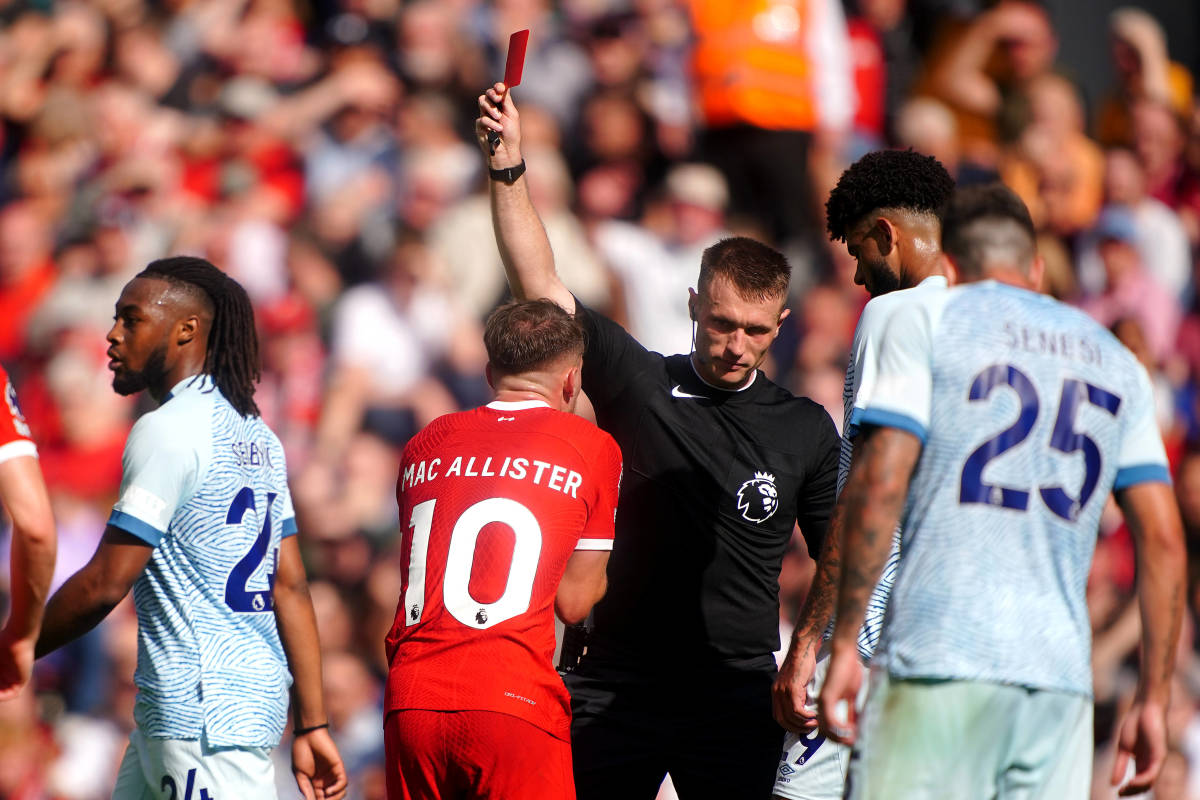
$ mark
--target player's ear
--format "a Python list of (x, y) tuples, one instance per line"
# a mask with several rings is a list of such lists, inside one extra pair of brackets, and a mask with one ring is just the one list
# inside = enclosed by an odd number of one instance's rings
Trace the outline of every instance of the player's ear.
[(692, 321), (696, 323), (697, 319), (696, 304), (698, 300), (698, 295), (695, 289), (689, 287), (689, 297), (688, 302), (689, 316)]
[(886, 257), (891, 253), (898, 239), (898, 228), (891, 220), (883, 216), (879, 216), (872, 227), (870, 235), (875, 239), (877, 247), (881, 256)]
[(1041, 255), (1039, 254), (1034, 256), (1029, 271), (1029, 279), (1031, 288), (1039, 293), (1044, 291), (1045, 262)]
[(951, 256), (942, 251), (939, 256), (940, 264), (942, 271), (946, 278), (949, 286), (956, 285), (959, 281), (959, 275), (957, 266)]
[(489, 361), (485, 366), (485, 377), (489, 387), (495, 390), (495, 385), (493, 377), (492, 365)]
[(563, 391), (564, 401), (569, 405), (575, 401), (582, 392), (582, 388), (581, 365), (577, 363), (572, 366), (565, 377), (563, 384)]
[(199, 317), (195, 315), (191, 315), (178, 322), (177, 327), (176, 344), (180, 346), (187, 344), (195, 340), (199, 330), (200, 324)]

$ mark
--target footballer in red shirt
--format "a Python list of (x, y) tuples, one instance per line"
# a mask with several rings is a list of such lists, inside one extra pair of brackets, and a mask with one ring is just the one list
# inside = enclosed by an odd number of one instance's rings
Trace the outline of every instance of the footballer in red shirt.
[(484, 336), (489, 355), (488, 378), (497, 399), (486, 406), (438, 418), (408, 443), (403, 456), (398, 487), (404, 578), (395, 621), (386, 641), (390, 669), (385, 701), (388, 797), (393, 800), (455, 797), (554, 800), (575, 797), (571, 766), (569, 696), (551, 661), (555, 645), (553, 612), (568, 624), (581, 621), (605, 590), (605, 570), (612, 545), (621, 463), (620, 449), (609, 435), (571, 412), (579, 395), (584, 332), (576, 319), (548, 300), (507, 304), (489, 318)]
[(16, 395), (6, 372), (0, 368), (0, 475), (0, 501), (12, 522), (10, 614), (0, 634), (0, 701), (8, 699), (19, 693), (31, 676), (36, 640), (40, 631), (44, 607), (53, 571), (56, 554), (56, 532), (47, 492), (37, 458), (37, 450), (17, 403)]

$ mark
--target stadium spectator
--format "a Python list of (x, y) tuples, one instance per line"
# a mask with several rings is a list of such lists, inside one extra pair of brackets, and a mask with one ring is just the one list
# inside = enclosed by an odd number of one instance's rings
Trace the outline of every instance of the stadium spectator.
[(600, 222), (593, 230), (592, 237), (597, 250), (620, 281), (620, 295), (624, 302), (628, 330), (646, 349), (668, 355), (690, 351), (692, 344), (692, 321), (682, 308), (663, 307), (663, 298), (684, 296), (695, 280), (695, 268), (704, 250), (728, 234), (724, 225), (724, 214), (728, 201), (728, 191), (721, 173), (708, 164), (679, 164), (666, 175), (664, 191), (669, 208), (661, 231), (623, 221)]
[[(1107, 153), (1105, 172), (1106, 217), (1097, 220), (1097, 228), (1080, 243), (1077, 270), (1081, 289), (1086, 293), (1096, 293), (1102, 289), (1105, 273), (1101, 258), (1097, 231), (1104, 227), (1104, 220), (1120, 217), (1122, 229), (1132, 234), (1129, 240), (1136, 248), (1142, 264), (1149, 276), (1181, 306), (1189, 304), (1192, 294), (1192, 258), (1187, 236), (1178, 215), (1167, 206), (1147, 194), (1146, 174), (1133, 152), (1123, 149), (1112, 149)], [(1162, 354), (1156, 343), (1156, 353)]]
[(935, 99), (927, 97), (917, 97), (907, 101), (898, 109), (894, 127), (896, 144), (935, 158), (953, 175), (957, 174), (960, 160), (957, 121), (953, 113), (946, 105)]
[(56, 743), (48, 726), (39, 718), (36, 699), (32, 692), (26, 692), (0, 705), (0, 794), (15, 800), (31, 800), (47, 796)]
[[(581, 109), (578, 134), (570, 140), (575, 143), (571, 153), (575, 171), (587, 191), (581, 191), (582, 210), (589, 217), (630, 219), (636, 217), (649, 189), (661, 177), (662, 167), (653, 134), (653, 122), (632, 92), (620, 89), (604, 89), (587, 97)], [(606, 183), (619, 182), (622, 190), (599, 193), (593, 183), (598, 180)]]
[[(434, 418), (455, 409), (454, 399), (445, 385), (434, 376), (434, 363), (464, 350), (454, 344), (472, 337), (477, 331), (471, 321), (460, 316), (444, 292), (428, 281), (433, 254), (418, 236), (397, 244), (383, 281), (356, 286), (344, 293), (335, 310), (330, 358), (335, 371), (328, 381), (315, 443), (317, 460), (337, 460), (355, 432), (364, 427), (398, 446)], [(459, 364), (465, 373), (477, 368), (477, 363)]]
[(1148, 194), (1178, 212), (1194, 250), (1200, 243), (1200, 174), (1183, 158), (1187, 137), (1184, 121), (1175, 111), (1163, 103), (1144, 99), (1133, 106), (1133, 148), (1146, 174)]
[(689, 4), (696, 40), (692, 53), (692, 78), (702, 117), (699, 146), (702, 156), (723, 171), (731, 191), (731, 213), (759, 220), (773, 240), (789, 247), (816, 237), (815, 210), (831, 187), (839, 170), (839, 139), (850, 130), (854, 111), (849, 39), (841, 1), (815, 0), (800, 6), (756, 0), (731, 5), (720, 0), (692, 0)]
[(41, 301), (52, 288), (56, 275), (55, 265), (52, 259), (52, 232), (43, 210), (28, 201), (9, 204), (0, 210), (0, 358), (9, 361), (21, 356), (26, 346), (26, 325)]
[[(382, 718), (382, 683), (359, 656), (345, 651), (332, 653), (324, 661), (324, 689), (332, 734), (345, 763), (349, 780), (356, 787), (383, 780), (384, 749)], [(374, 772), (379, 773), (372, 778), (369, 774)]]
[[(914, 21), (908, 0), (857, 0), (848, 6), (848, 29), (852, 45), (869, 46), (865, 55), (852, 50), (858, 106), (856, 113), (856, 128), (877, 132), (885, 142), (897, 138), (895, 124), (897, 115), (909, 96), (920, 65), (920, 56), (914, 34)], [(876, 65), (876, 59), (882, 57), (882, 64)], [(865, 58), (865, 68), (859, 61)]]
[(1007, 152), (1002, 162), (1001, 178), (1022, 197), (1039, 229), (1048, 229), (1060, 236), (1071, 237), (1093, 225), (1103, 202), (1105, 163), (1103, 151), (1085, 134), (1082, 101), (1075, 86), (1060, 75), (1047, 73), (1032, 80), (1028, 86), (1029, 120), (1015, 146)]
[(106, 390), (109, 380), (103, 352), (95, 340), (84, 340), (83, 335), (93, 333), (89, 327), (59, 337), (51, 357), (45, 362), (40, 381), (32, 384), (46, 392), (46, 401), (35, 420), (46, 434), (42, 462), (48, 485), (58, 493), (69, 494), (76, 498), (103, 502), (117, 491), (121, 477), (121, 455), (129, 428), (128, 419), (131, 402)]
[(322, 369), (326, 355), (319, 333), (317, 317), (308, 302), (297, 293), (292, 293), (279, 302), (259, 309), (257, 314), (263, 339), (263, 377), (258, 389), (258, 401), (264, 420), (280, 438), (289, 463), (307, 463), (311, 455), (312, 437), (321, 411)]
[(1150, 378), (1153, 393), (1156, 419), (1170, 456), (1179, 441), (1180, 432), (1175, 412), (1175, 390), (1160, 362), (1156, 361), (1141, 323), (1133, 317), (1122, 317), (1111, 324), (1111, 331), (1116, 338), (1131, 351), (1146, 370)]
[(1084, 296), (1080, 306), (1103, 325), (1110, 326), (1123, 317), (1133, 317), (1142, 327), (1154, 362), (1160, 364), (1166, 360), (1176, 340), (1180, 318), (1179, 302), (1165, 290), (1148, 271), (1139, 249), (1144, 234), (1138, 231), (1131, 212), (1119, 207), (1110, 207), (1103, 212), (1093, 233), (1098, 243), (1097, 250), (1104, 269), (1104, 283), (1102, 291)]
[(1024, 109), (1027, 91), (1032, 81), (1048, 72), (1054, 64), (1058, 43), (1046, 8), (1033, 0), (1002, 0), (964, 25), (947, 25), (940, 46), (931, 56), (922, 88), (948, 104), (959, 116), (959, 130), (965, 158), (982, 166), (995, 166), (998, 162), (999, 144), (1015, 142), (1027, 121)]
[[(435, 280), (449, 292), (461, 309), (473, 319), (481, 320), (507, 293), (499, 254), (492, 245), (490, 204), (486, 194), (478, 193), (449, 208), (429, 231), (430, 246), (437, 255)], [(582, 221), (571, 210), (572, 183), (563, 157), (547, 145), (534, 145), (526, 149), (526, 159), (538, 172), (530, 172), (530, 188), (540, 209), (545, 208), (543, 219), (547, 234), (556, 250), (564, 254), (563, 277), (580, 298), (604, 308), (610, 304), (609, 276), (595, 251), (590, 245)]]
[(1134, 105), (1143, 100), (1166, 104), (1179, 115), (1186, 116), (1192, 108), (1193, 78), (1184, 66), (1169, 59), (1165, 33), (1156, 19), (1144, 9), (1127, 6), (1114, 10), (1109, 18), (1111, 57), (1118, 84), (1100, 105), (1096, 123), (1097, 137), (1104, 146), (1132, 146), (1135, 137), (1133, 117)]
[(1189, 565), (1189, 603), (1195, 608), (1198, 598), (1197, 591), (1200, 590), (1200, 450), (1190, 448), (1184, 452), (1180, 458), (1176, 471), (1175, 489), (1182, 520)]

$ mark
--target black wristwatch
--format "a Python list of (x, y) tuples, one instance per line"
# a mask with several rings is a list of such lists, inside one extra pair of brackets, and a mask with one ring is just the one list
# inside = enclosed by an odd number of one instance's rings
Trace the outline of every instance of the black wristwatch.
[(510, 185), (526, 172), (526, 164), (523, 158), (518, 165), (511, 167), (500, 169), (489, 168), (489, 174), (492, 179)]

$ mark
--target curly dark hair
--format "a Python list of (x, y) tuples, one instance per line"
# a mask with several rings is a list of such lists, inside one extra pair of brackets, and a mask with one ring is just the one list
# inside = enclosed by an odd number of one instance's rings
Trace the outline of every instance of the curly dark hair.
[(938, 159), (909, 150), (885, 150), (868, 153), (844, 171), (826, 203), (827, 229), (832, 241), (845, 241), (847, 232), (867, 214), (880, 209), (902, 209), (919, 213), (938, 215), (954, 190), (954, 181)]

